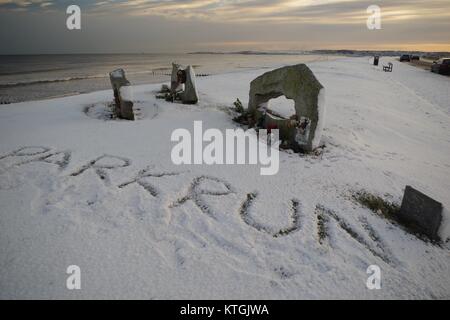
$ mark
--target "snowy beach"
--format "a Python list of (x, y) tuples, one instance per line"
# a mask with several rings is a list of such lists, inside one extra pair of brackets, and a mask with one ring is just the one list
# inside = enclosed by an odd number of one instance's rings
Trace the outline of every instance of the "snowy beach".
[[(102, 113), (113, 100), (112, 89), (69, 97), (0, 106), (0, 298), (103, 299), (300, 299), (304, 298), (373, 299), (450, 299), (450, 243), (438, 245), (420, 239), (354, 201), (353, 192), (366, 191), (399, 204), (406, 185), (411, 185), (450, 207), (450, 78), (400, 63), (393, 58), (383, 58), (380, 67), (372, 66), (369, 58), (340, 58), (336, 60), (307, 63), (326, 90), (326, 117), (322, 142), (326, 146), (322, 155), (301, 155), (286, 151), (280, 152), (280, 172), (273, 176), (261, 176), (259, 166), (194, 165), (174, 166), (171, 160), (171, 133), (178, 128), (192, 130), (194, 121), (203, 121), (204, 128), (238, 128), (228, 112), (238, 97), (247, 107), (250, 81), (268, 69), (236, 71), (196, 79), (201, 103), (190, 106), (170, 103), (154, 98), (161, 84), (134, 86), (135, 107), (140, 109), (137, 121), (108, 120)], [(79, 265), (83, 275), (82, 290), (66, 290), (66, 270), (69, 265)], [(378, 264), (382, 271), (382, 289), (371, 291), (366, 288), (367, 267)], [(324, 242), (318, 240), (318, 218), (325, 214), (329, 221)], [(450, 235), (450, 221), (447, 215), (440, 233), (445, 240)], [(384, 73), (381, 67), (388, 62), (394, 62), (394, 73)]]

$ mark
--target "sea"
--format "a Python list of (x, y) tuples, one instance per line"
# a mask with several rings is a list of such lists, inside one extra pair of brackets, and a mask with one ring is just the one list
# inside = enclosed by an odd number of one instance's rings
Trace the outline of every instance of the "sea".
[(134, 85), (157, 83), (163, 83), (169, 81), (172, 61), (184, 65), (192, 65), (198, 76), (208, 76), (216, 74), (256, 69), (272, 68), (277, 66), (325, 60), (329, 59), (329, 55), (297, 54), (257, 54), (196, 53), (192, 54), (78, 54), (56, 55), (0, 55), (0, 104), (7, 104), (26, 101), (46, 99), (87, 93), (111, 88), (109, 73), (117, 68), (123, 68), (129, 81)]

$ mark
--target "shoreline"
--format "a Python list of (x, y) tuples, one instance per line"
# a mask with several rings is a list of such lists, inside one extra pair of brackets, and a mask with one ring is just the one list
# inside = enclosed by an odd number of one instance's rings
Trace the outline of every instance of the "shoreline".
[[(0, 105), (9, 105), (17, 103), (47, 100), (70, 96), (73, 96), (111, 89), (108, 72), (103, 75), (98, 74), (92, 75), (87, 75), (83, 77), (70, 77), (51, 79), (39, 79), (27, 82), (4, 83), (0, 83)], [(236, 65), (229, 68), (218, 66), (214, 63), (209, 63), (210, 67), (201, 65), (197, 66), (199, 71), (196, 68), (197, 78), (205, 77), (203, 75), (209, 76), (226, 74), (243, 71), (243, 70), (252, 71), (262, 69), (272, 69), (287, 65), (291, 65), (297, 63), (310, 63), (314, 62), (335, 60), (346, 56), (330, 55), (298, 54), (300, 55), (257, 55), (263, 59), (258, 65), (243, 66)], [(143, 70), (127, 72), (125, 67), (126, 74), (133, 86), (140, 85), (163, 84), (170, 81), (170, 76), (171, 68), (169, 64), (167, 67), (156, 67), (147, 71)], [(37, 97), (25, 98), (20, 97), (18, 91), (23, 92), (23, 87), (36, 92)], [(287, 61), (271, 62), (268, 64), (263, 62), (267, 56)], [(61, 93), (55, 94), (51, 92), (52, 86)], [(234, 54), (224, 54), (234, 58)], [(252, 60), (244, 61), (248, 65)], [(298, 61), (293, 61), (295, 57), (298, 57)], [(247, 59), (251, 55), (244, 55)], [(91, 90), (89, 84), (93, 84)], [(71, 85), (70, 89), (65, 88)], [(110, 68), (111, 72), (115, 68)], [(48, 91), (48, 94), (42, 93)], [(119, 63), (116, 68), (120, 67)]]

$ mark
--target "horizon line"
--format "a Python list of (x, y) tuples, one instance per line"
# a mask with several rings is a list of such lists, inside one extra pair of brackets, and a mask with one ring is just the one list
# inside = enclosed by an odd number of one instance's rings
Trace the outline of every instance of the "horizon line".
[(174, 52), (83, 52), (65, 53), (61, 52), (45, 53), (0, 53), (0, 56), (27, 56), (50, 55), (149, 55), (153, 54), (158, 55), (165, 54), (169, 55), (190, 54), (249, 54), (247, 55), (256, 54), (284, 54), (299, 55), (323, 51), (334, 52), (338, 53), (342, 51), (346, 51), (359, 53), (370, 52), (399, 52), (422, 53), (450, 53), (450, 51), (439, 51), (417, 50), (391, 49), (347, 49), (343, 48), (341, 49), (322, 49), (300, 50), (247, 50), (225, 51), (196, 51)]

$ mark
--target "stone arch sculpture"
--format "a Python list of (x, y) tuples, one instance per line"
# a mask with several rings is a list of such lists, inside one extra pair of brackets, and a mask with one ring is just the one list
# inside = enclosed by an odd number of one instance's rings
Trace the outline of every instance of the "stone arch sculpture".
[[(325, 94), (324, 88), (316, 78), (310, 69), (304, 64), (284, 67), (266, 73), (253, 80), (250, 87), (248, 111), (251, 116), (250, 125), (270, 129), (279, 129), (280, 133), (280, 139), (295, 150), (312, 151), (319, 146), (323, 127), (325, 112), (324, 98)], [(294, 117), (287, 119), (272, 113), (268, 110), (267, 105), (269, 100), (282, 96), (294, 100), (296, 113)]]

